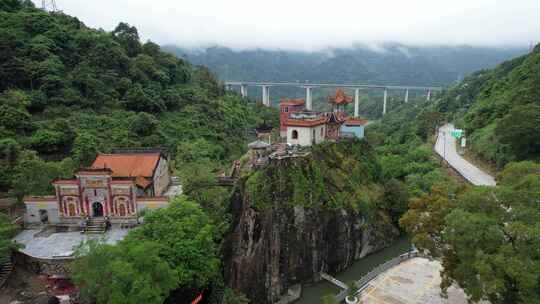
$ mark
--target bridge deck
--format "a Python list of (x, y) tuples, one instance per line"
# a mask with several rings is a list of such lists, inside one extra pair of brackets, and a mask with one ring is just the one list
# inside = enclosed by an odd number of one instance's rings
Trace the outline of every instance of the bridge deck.
[(347, 84), (325, 83), (312, 83), (290, 82), (267, 82), (245, 81), (228, 81), (224, 83), (225, 85), (238, 86), (244, 85), (249, 86), (282, 86), (305, 87), (342, 87), (347, 88), (370, 89), (377, 89), (400, 90), (423, 90), (438, 91), (442, 91), (443, 88), (439, 86), (424, 86), (402, 85), (386, 85), (364, 84)]

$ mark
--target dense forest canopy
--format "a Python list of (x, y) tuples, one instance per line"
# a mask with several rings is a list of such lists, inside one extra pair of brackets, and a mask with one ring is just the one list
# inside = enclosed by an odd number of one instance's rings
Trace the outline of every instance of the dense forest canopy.
[(274, 124), (277, 116), (271, 109), (248, 104), (237, 95), (226, 92), (213, 74), (203, 67), (194, 67), (186, 61), (161, 51), (159, 46), (151, 41), (140, 43), (137, 28), (121, 22), (112, 33), (89, 28), (76, 18), (59, 12), (49, 13), (36, 9), (30, 1), (0, 1), (0, 87), (0, 192), (10, 191), (20, 197), (25, 194), (43, 194), (50, 190), (48, 183), (52, 178), (69, 176), (75, 167), (88, 165), (97, 152), (108, 152), (114, 147), (165, 147), (174, 157), (180, 154), (178, 148), (193, 140), (198, 140), (197, 153), (208, 155), (213, 162), (219, 163), (239, 155), (245, 147), (245, 141), (255, 125), (265, 122)]
[(361, 83), (407, 85), (447, 85), (476, 70), (492, 67), (504, 60), (523, 54), (526, 50), (522, 48), (492, 48), (461, 46), (412, 46), (395, 43), (386, 43), (377, 47), (362, 45), (349, 48), (331, 48), (322, 51), (310, 52), (256, 49), (236, 50), (218, 46), (199, 49), (187, 49), (167, 44), (164, 49), (187, 59), (194, 63), (206, 66), (215, 72), (222, 80), (297, 81), (352, 83)]
[(477, 154), (494, 163), (500, 168), (506, 163), (516, 160), (540, 160), (540, 133), (537, 128), (540, 123), (540, 45), (537, 45), (531, 53), (505, 62), (493, 69), (479, 71), (465, 78), (463, 82), (450, 88), (438, 103), (438, 108), (441, 112), (446, 113), (449, 120), (455, 120), (458, 127), (464, 128), (471, 147)]

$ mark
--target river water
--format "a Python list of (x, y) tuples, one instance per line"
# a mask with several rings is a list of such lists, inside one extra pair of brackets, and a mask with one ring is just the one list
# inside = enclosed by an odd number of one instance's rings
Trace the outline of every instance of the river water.
[[(357, 280), (377, 266), (409, 250), (411, 245), (409, 240), (406, 236), (399, 239), (392, 245), (382, 250), (367, 256), (353, 263), (350, 267), (335, 276), (338, 279), (345, 283), (347, 283), (353, 280)], [(328, 294), (337, 294), (340, 290), (338, 287), (324, 280), (322, 281), (308, 286), (306, 285), (303, 286), (302, 297), (294, 303), (297, 304), (317, 304), (321, 303), (321, 298)]]

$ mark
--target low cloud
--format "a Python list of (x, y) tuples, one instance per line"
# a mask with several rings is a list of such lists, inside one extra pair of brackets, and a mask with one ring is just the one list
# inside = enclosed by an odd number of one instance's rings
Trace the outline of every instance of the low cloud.
[[(57, 6), (66, 13), (78, 17), (89, 26), (111, 30), (122, 20), (138, 27), (142, 40), (150, 39), (161, 44), (173, 44), (185, 47), (197, 47), (213, 45), (221, 45), (236, 49), (262, 48), (312, 51), (361, 45), (376, 46), (389, 41), (413, 45), (460, 45), (464, 44), (478, 46), (523, 46), (540, 41), (540, 0), (493, 1), (489, 0), (414, 0), (406, 1), (384, 0), (343, 0), (325, 1), (303, 0), (276, 0), (269, 2), (241, 0), (208, 0), (186, 1), (162, 0), (96, 0), (92, 1), (72, 0), (56, 0)], [(42, 1), (35, 1), (38, 6)]]

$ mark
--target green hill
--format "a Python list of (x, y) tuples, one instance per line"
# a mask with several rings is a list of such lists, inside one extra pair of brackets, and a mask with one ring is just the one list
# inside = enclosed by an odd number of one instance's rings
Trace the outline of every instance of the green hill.
[(540, 44), (531, 53), (503, 63), (493, 69), (479, 71), (465, 78), (462, 82), (448, 90), (442, 97), (438, 106), (439, 110), (447, 113), (448, 117), (456, 121), (458, 127), (464, 128), (469, 139), (471, 149), (482, 157), (494, 163), (500, 168), (505, 164), (514, 160), (540, 160), (540, 133), (538, 129), (540, 122)]
[(196, 158), (207, 158), (217, 164), (242, 153), (249, 132), (254, 126), (264, 121), (271, 123), (276, 115), (270, 109), (247, 104), (236, 95), (226, 92), (214, 76), (205, 68), (193, 66), (186, 61), (161, 51), (159, 46), (152, 42), (140, 43), (136, 28), (121, 22), (113, 33), (89, 28), (76, 18), (60, 13), (48, 13), (38, 9), (29, 1), (0, 1), (0, 192), (12, 191), (19, 196), (23, 194), (43, 194), (50, 190), (48, 184), (51, 178), (70, 175), (74, 167), (88, 164), (97, 152), (108, 152), (114, 147), (139, 147), (162, 146), (172, 153), (173, 158), (186, 151), (182, 148), (196, 139), (196, 144), (189, 153), (195, 153)]

